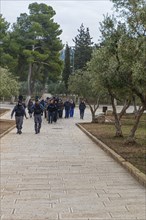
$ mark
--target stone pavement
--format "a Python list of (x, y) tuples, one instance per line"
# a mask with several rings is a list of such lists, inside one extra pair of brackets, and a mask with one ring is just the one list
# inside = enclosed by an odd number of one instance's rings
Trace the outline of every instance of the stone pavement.
[[(1, 220), (99, 220), (146, 220), (146, 189), (137, 182), (129, 173), (88, 138), (75, 124), (80, 121), (77, 109), (73, 119), (61, 119), (55, 124), (50, 125), (43, 119), (42, 129), (40, 134), (34, 134), (34, 126), (33, 119), (24, 120), (23, 135), (16, 134), (16, 129), (14, 129), (8, 134), (1, 139)], [(89, 113), (87, 109), (85, 120), (89, 121)], [(5, 117), (10, 118), (10, 111)]]

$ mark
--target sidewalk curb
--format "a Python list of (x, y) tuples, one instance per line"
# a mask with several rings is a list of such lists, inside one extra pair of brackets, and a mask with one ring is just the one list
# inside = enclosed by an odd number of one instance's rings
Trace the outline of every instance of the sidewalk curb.
[(135, 167), (130, 163), (125, 160), (124, 158), (119, 155), (114, 151), (111, 149), (105, 144), (98, 139), (90, 133), (84, 128), (83, 128), (81, 124), (77, 123), (76, 125), (89, 137), (97, 144), (108, 154), (111, 156), (120, 164), (127, 170), (131, 173), (131, 175), (137, 179), (142, 185), (146, 187), (146, 175), (140, 171), (140, 170)]

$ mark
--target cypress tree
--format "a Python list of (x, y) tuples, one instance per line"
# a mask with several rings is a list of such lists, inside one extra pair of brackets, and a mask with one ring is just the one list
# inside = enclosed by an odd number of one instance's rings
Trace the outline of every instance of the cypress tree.
[(62, 78), (65, 84), (66, 89), (68, 89), (68, 80), (71, 73), (70, 62), (70, 46), (69, 48), (68, 44), (66, 44), (65, 53), (64, 68), (62, 75)]

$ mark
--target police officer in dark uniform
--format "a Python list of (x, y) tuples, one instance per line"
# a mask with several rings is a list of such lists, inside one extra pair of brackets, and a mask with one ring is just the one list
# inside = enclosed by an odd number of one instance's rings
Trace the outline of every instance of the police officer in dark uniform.
[(84, 114), (86, 106), (85, 102), (82, 100), (81, 101), (79, 105), (80, 117), (80, 119), (83, 119), (84, 118)]
[(19, 100), (18, 103), (13, 109), (11, 115), (11, 119), (13, 116), (15, 112), (15, 117), (17, 132), (17, 134), (21, 134), (22, 133), (21, 129), (22, 131), (23, 120), (25, 115), (26, 120), (27, 118), (24, 106), (23, 105), (21, 100)]
[(54, 122), (57, 122), (58, 116), (58, 100), (56, 98), (54, 101), (55, 108), (54, 117)]
[(35, 103), (32, 108), (32, 109), (34, 116), (35, 129), (35, 133), (37, 134), (40, 133), (41, 126), (42, 122), (42, 117), (44, 108), (40, 103), (38, 97), (36, 97), (35, 102)]
[(48, 123), (51, 123), (51, 125), (54, 120), (54, 116), (56, 108), (55, 104), (54, 103), (54, 99), (51, 99), (50, 101), (50, 105), (49, 103), (47, 108), (48, 114)]
[(28, 111), (30, 118), (32, 118), (32, 114), (33, 112), (32, 111), (33, 103), (32, 99), (29, 99), (28, 106), (27, 104)]
[(64, 102), (65, 114), (65, 118), (69, 118), (70, 109), (71, 105), (68, 99)]
[(58, 105), (58, 114), (59, 118), (62, 118), (63, 114), (64, 105), (62, 100), (60, 99), (59, 98)]

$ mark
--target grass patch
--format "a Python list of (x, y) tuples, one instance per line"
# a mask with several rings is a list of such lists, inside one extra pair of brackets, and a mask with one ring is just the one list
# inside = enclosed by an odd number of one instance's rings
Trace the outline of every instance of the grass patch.
[(146, 174), (146, 114), (143, 114), (143, 115), (140, 121), (138, 129), (136, 133), (136, 143), (134, 144), (125, 144), (124, 140), (125, 141), (131, 129), (135, 119), (133, 114), (128, 114), (123, 117), (122, 122), (122, 129), (124, 137), (124, 138), (119, 137), (115, 137), (115, 128), (113, 123), (97, 124), (99, 123), (82, 123), (81, 125), (89, 132), (111, 148), (112, 149), (121, 156), (127, 161), (131, 163), (136, 167), (142, 172)]

